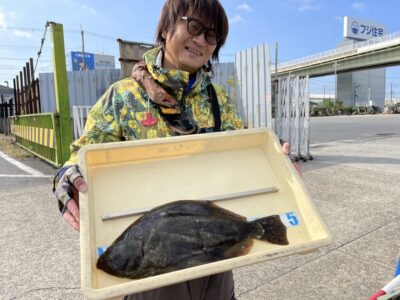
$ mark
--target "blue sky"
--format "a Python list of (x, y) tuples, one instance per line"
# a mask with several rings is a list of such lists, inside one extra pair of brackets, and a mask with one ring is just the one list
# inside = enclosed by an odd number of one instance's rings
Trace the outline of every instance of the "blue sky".
[[(63, 24), (66, 51), (79, 51), (81, 47), (80, 26), (85, 32), (85, 52), (100, 53), (114, 55), (118, 63), (119, 51), (116, 38), (128, 40), (152, 43), (157, 22), (164, 0), (158, 0), (85, 1), (69, 0), (26, 0), (17, 5), (15, 0), (0, 0), (0, 84), (5, 85), (4, 80), (11, 82), (31, 56), (36, 61), (46, 21), (52, 21)], [(230, 30), (226, 46), (222, 48), (220, 58), (222, 62), (233, 61), (235, 52), (264, 43), (269, 43), (273, 57), (275, 44), (279, 44), (279, 61), (282, 62), (299, 58), (335, 48), (343, 40), (343, 16), (349, 16), (369, 20), (385, 25), (389, 34), (400, 31), (400, 0), (367, 0), (363, 1), (329, 0), (221, 0), (230, 21)], [(37, 73), (52, 72), (50, 35), (48, 31), (45, 37), (42, 54), (37, 67)], [(388, 70), (387, 83), (393, 82), (400, 97), (400, 78), (399, 67)], [(319, 78), (310, 87), (320, 93), (324, 84), (328, 92), (334, 88), (331, 78)]]

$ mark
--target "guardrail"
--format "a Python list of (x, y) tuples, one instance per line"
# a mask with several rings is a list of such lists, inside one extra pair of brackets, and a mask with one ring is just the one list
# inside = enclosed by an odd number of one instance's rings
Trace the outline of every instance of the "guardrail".
[(39, 157), (58, 167), (62, 164), (61, 146), (58, 116), (56, 113), (43, 113), (41, 114), (25, 115), (15, 116), (10, 118), (11, 122), (11, 132), (15, 137), (18, 144), (27, 150)]
[[(283, 72), (288, 70), (306, 66), (322, 62), (326, 62), (330, 60), (335, 60), (342, 57), (374, 50), (379, 49), (384, 47), (388, 47), (396, 44), (400, 44), (400, 31), (395, 33), (391, 34), (376, 38), (375, 38), (334, 49), (326, 51), (316, 54), (278, 64), (277, 68), (278, 72)], [(271, 66), (271, 73), (275, 73), (275, 68)]]

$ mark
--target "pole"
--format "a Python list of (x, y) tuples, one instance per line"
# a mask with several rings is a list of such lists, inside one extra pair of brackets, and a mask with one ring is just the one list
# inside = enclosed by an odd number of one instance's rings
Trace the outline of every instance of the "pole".
[(391, 83), (391, 99), (393, 102), (393, 83)]
[(85, 57), (84, 41), (84, 32), (81, 24), (81, 29), (82, 45), (82, 63), (81, 70), (86, 70)]
[(277, 76), (277, 71), (278, 67), (277, 69), (278, 61), (278, 42), (276, 42), (275, 53), (275, 76)]
[(334, 64), (335, 81), (335, 94), (334, 103), (334, 107), (336, 106), (337, 92), (338, 94), (337, 87), (337, 61), (335, 61)]
[[(57, 152), (62, 156), (59, 159), (57, 158), (58, 163), (62, 164), (67, 161), (70, 155), (70, 151), (69, 147), (72, 142), (72, 135), (70, 113), (68, 90), (68, 85), (66, 67), (65, 50), (63, 32), (63, 25), (52, 22), (50, 22), (51, 34), (54, 71), (54, 79), (56, 103), (56, 108), (59, 119), (59, 138), (56, 139), (57, 147), (62, 150)], [(55, 127), (56, 131), (57, 133), (57, 127)]]
[(369, 86), (368, 91), (368, 105), (370, 105), (371, 98), (370, 100), (370, 97), (371, 89)]

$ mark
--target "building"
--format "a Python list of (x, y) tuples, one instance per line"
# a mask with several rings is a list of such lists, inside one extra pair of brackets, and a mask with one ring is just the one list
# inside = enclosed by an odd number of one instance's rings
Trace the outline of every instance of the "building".
[(14, 98), (14, 89), (7, 86), (0, 85), (0, 99), (3, 99), (3, 101), (7, 101), (8, 102), (9, 100)]
[[(345, 105), (354, 106), (358, 103), (367, 103), (382, 107), (384, 106), (385, 100), (386, 68), (376, 68), (366, 70), (342, 73), (337, 75), (337, 96), (338, 100), (343, 102)], [(344, 19), (344, 41), (337, 47), (341, 47), (373, 38), (380, 37), (387, 34), (387, 31), (384, 25), (369, 21), (354, 18), (346, 16)]]

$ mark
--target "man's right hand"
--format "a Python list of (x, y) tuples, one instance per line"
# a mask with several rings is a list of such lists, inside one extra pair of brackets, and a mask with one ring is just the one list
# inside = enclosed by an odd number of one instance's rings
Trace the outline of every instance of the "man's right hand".
[(75, 165), (70, 167), (69, 167), (58, 181), (57, 186), (55, 190), (55, 195), (60, 204), (60, 208), (62, 215), (64, 219), (71, 227), (77, 231), (81, 230), (80, 229), (80, 224), (79, 201), (79, 192), (87, 192), (87, 184), (79, 171), (77, 166)]

